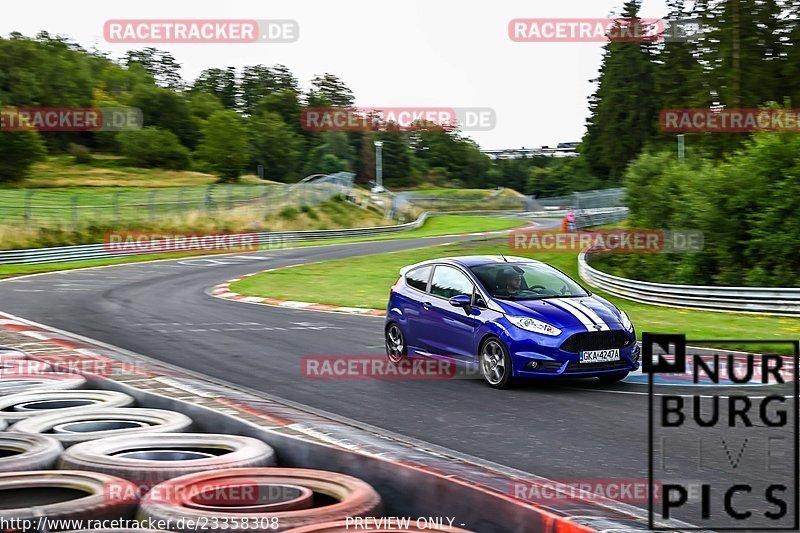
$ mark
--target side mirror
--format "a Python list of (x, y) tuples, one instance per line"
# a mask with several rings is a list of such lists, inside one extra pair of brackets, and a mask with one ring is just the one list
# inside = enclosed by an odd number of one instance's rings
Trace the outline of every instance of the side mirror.
[(470, 297), (466, 295), (457, 295), (449, 299), (449, 302), (452, 306), (464, 308), (468, 308), (471, 307), (472, 302)]

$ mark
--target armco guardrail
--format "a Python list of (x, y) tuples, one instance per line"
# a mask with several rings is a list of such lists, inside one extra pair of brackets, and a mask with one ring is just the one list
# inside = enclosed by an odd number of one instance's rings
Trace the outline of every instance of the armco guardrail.
[(800, 316), (800, 288), (725, 287), (664, 284), (628, 279), (605, 273), (589, 265), (587, 253), (581, 253), (578, 258), (579, 275), (586, 283), (616, 296), (643, 303), (672, 307), (706, 310), (768, 314), (790, 316)]
[[(288, 243), (344, 238), (378, 236), (419, 228), (429, 216), (436, 214), (425, 212), (414, 221), (403, 224), (361, 228), (352, 228), (332, 230), (313, 230), (274, 232), (258, 232), (239, 235), (257, 235), (259, 247), (278, 247)], [(38, 264), (105, 259), (139, 255), (134, 253), (128, 254), (109, 251), (106, 243), (31, 249), (0, 251), (0, 264)], [(449, 212), (445, 214), (508, 214), (513, 212), (505, 211), (463, 211), (459, 212)]]
[(610, 207), (608, 208), (601, 208), (585, 209), (580, 211), (576, 214), (575, 221), (576, 228), (581, 228), (614, 223), (619, 222), (627, 218), (629, 211), (627, 207)]

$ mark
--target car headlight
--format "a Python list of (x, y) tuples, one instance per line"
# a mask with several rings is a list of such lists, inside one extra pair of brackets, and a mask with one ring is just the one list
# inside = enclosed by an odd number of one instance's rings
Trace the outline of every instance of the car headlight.
[(632, 332), (634, 328), (632, 323), (627, 315), (624, 311), (620, 310), (619, 309), (620, 317), (620, 321), (623, 327), (630, 332)]
[(551, 336), (557, 336), (561, 334), (561, 330), (549, 324), (532, 318), (527, 317), (507, 316), (508, 320), (517, 327), (529, 331)]

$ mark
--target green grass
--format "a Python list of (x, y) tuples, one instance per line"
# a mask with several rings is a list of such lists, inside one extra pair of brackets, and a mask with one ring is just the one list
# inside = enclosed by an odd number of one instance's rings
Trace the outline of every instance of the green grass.
[[(97, 187), (114, 188), (118, 187), (127, 188), (197, 187), (210, 185), (216, 182), (218, 178), (212, 174), (186, 170), (182, 171), (135, 167), (130, 165), (124, 157), (112, 155), (93, 154), (91, 163), (85, 164), (75, 163), (72, 157), (65, 155), (49, 156), (43, 161), (33, 165), (29, 177), (24, 180), (4, 187), (21, 189), (68, 188), (82, 188)], [(245, 183), (263, 183), (253, 176), (244, 176), (241, 180)]]
[[(290, 247), (300, 247), (353, 242), (363, 242), (396, 239), (428, 237), (482, 231), (493, 231), (518, 227), (525, 222), (511, 219), (486, 218), (477, 216), (452, 215), (454, 216), (438, 216), (429, 218), (421, 228), (377, 237), (345, 238), (327, 240), (291, 243)], [(181, 254), (173, 253), (87, 261), (45, 264), (37, 265), (0, 265), (0, 279), (21, 275), (127, 263), (200, 255), (206, 255), (197, 253)]]
[[(318, 303), (385, 309), (390, 286), (397, 280), (400, 267), (416, 262), (444, 256), (509, 253), (507, 240), (492, 239), (446, 245), (399, 252), (329, 261), (264, 273), (239, 281), (231, 289), (242, 294), (291, 300), (307, 301), (311, 299)], [(598, 290), (594, 291), (626, 311), (636, 326), (638, 332), (685, 333), (689, 339), (713, 338), (724, 339), (797, 339), (800, 335), (800, 318), (686, 310), (640, 304), (612, 296)], [(558, 268), (578, 280), (576, 255), (571, 253), (536, 254), (514, 251), (514, 255), (532, 257), (546, 262)], [(314, 287), (312, 298), (309, 294), (308, 287)]]

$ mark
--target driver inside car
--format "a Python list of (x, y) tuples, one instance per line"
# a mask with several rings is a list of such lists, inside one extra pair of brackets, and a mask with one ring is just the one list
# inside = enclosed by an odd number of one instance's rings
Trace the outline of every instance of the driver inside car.
[(522, 274), (513, 271), (504, 273), (504, 282), (501, 286), (501, 290), (497, 292), (509, 296), (515, 296), (522, 290)]

